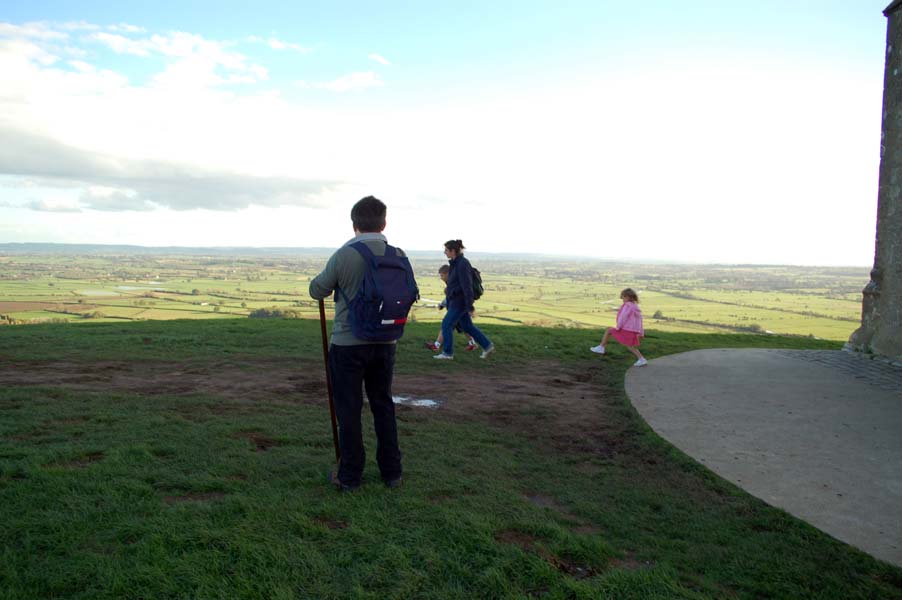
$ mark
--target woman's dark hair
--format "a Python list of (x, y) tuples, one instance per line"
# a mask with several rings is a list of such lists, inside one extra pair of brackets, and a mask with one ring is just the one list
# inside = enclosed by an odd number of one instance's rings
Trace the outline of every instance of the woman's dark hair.
[(353, 207), (351, 213), (351, 217), (354, 228), (361, 232), (380, 232), (385, 228), (386, 205), (381, 201), (373, 196), (368, 196), (358, 201)]
[(448, 249), (456, 252), (459, 254), (465, 248), (461, 240), (450, 240), (445, 242), (444, 246)]
[(620, 297), (622, 298), (626, 297), (630, 301), (635, 303), (639, 302), (638, 294), (631, 288), (627, 288), (621, 291)]

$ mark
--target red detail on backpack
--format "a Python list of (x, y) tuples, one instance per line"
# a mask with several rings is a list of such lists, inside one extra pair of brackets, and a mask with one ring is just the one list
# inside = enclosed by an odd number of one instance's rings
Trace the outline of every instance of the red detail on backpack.
[(402, 319), (384, 319), (380, 322), (384, 325), (388, 325), (393, 324), (397, 325), (402, 324), (406, 324), (407, 320), (408, 319), (404, 318)]

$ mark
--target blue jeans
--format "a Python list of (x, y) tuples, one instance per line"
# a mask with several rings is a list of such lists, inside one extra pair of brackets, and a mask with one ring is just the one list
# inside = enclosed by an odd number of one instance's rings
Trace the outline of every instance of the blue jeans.
[(383, 480), (388, 481), (401, 477), (402, 471), (394, 404), (392, 397), (392, 383), (396, 344), (368, 344), (352, 346), (330, 346), (329, 361), (336, 417), (338, 422), (340, 457), (338, 477), (343, 485), (356, 486), (360, 484), (365, 462), (365, 453), (362, 436), (361, 416), (363, 401), (363, 388), (365, 388), (373, 418), (377, 442), (377, 463)]
[(459, 325), (462, 331), (472, 336), (475, 340), (484, 350), (492, 345), (491, 341), (475, 326), (470, 316), (469, 311), (464, 307), (451, 305), (448, 308), (446, 313), (443, 319), (441, 328), (443, 339), (443, 344), (442, 351), (448, 355), (453, 355), (453, 332), (456, 325)]

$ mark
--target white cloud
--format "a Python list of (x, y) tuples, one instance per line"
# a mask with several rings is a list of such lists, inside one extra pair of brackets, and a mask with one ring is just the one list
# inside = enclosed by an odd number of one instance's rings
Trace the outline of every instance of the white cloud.
[(65, 46), (63, 49), (64, 53), (70, 56), (76, 56), (74, 57), (85, 58), (90, 54), (86, 50), (72, 46)]
[(78, 205), (65, 200), (60, 201), (56, 200), (40, 199), (42, 200), (32, 200), (27, 206), (29, 209), (40, 212), (71, 213), (82, 212)]
[[(0, 173), (40, 180), (42, 187), (65, 189), (83, 189), (79, 201), (82, 207), (105, 211), (152, 210), (156, 205), (179, 210), (206, 209), (228, 211), (242, 209), (252, 205), (273, 207), (286, 206), (316, 206), (321, 193), (341, 185), (338, 181), (315, 180), (292, 177), (248, 175), (233, 171), (162, 160), (132, 160), (109, 156), (62, 144), (52, 139), (25, 132), (0, 127)], [(33, 210), (50, 210), (53, 205), (33, 204)]]
[(91, 35), (91, 38), (107, 46), (115, 52), (119, 54), (128, 54), (145, 57), (150, 55), (150, 51), (154, 45), (146, 40), (133, 40), (122, 35), (103, 32), (98, 32)]
[(54, 40), (62, 40), (68, 38), (68, 34), (55, 30), (48, 23), (37, 22), (27, 23), (19, 26), (4, 22), (0, 22), (0, 37), (11, 38), (33, 38), (47, 41)]
[(337, 92), (343, 92), (354, 91), (383, 86), (384, 82), (380, 80), (377, 74), (371, 71), (365, 72), (354, 72), (331, 81), (311, 84), (311, 87), (330, 90)]
[(96, 71), (96, 68), (92, 65), (83, 61), (77, 60), (72, 60), (68, 63), (75, 69), (83, 73), (91, 73)]
[(112, 188), (108, 187), (91, 185), (84, 190), (79, 198), (80, 204), (92, 210), (117, 212), (126, 211), (148, 211), (155, 210), (158, 205), (143, 199), (133, 190)]
[(275, 37), (264, 38), (252, 35), (245, 38), (247, 42), (258, 44), (263, 44), (274, 50), (280, 51), (285, 50), (290, 50), (305, 54), (313, 51), (313, 49), (297, 43), (292, 43), (281, 40)]
[(282, 41), (276, 38), (269, 38), (267, 41), (267, 45), (274, 50), (293, 50), (302, 53), (307, 53), (313, 50), (296, 43), (290, 43)]
[[(244, 84), (268, 80), (268, 70), (263, 66), (251, 63), (244, 55), (227, 49), (228, 44), (206, 39), (201, 36), (182, 32), (174, 32), (168, 35), (153, 35), (148, 38), (136, 39), (113, 33), (99, 32), (92, 34), (91, 39), (105, 45), (117, 53), (146, 57), (153, 55), (160, 55), (170, 60), (165, 69), (153, 77), (154, 84), (163, 87), (181, 87), (196, 88), (227, 84)], [(220, 69), (230, 73), (224, 76), (219, 73)]]
[[(32, 41), (20, 39), (14, 39), (4, 40), (0, 37), (0, 61), (7, 64), (11, 64), (15, 63), (19, 65), (33, 62), (43, 66), (51, 66), (59, 60), (59, 57), (51, 53)], [(4, 77), (9, 78), (10, 72), (3, 70)], [(5, 87), (10, 90), (8, 81), (5, 81)]]
[(375, 53), (372, 53), (368, 55), (370, 59), (387, 66), (391, 64), (387, 59), (380, 55)]
[(111, 25), (106, 28), (111, 31), (120, 31), (130, 33), (140, 33), (146, 31), (143, 27), (141, 27), (124, 23), (119, 23), (121, 24)]
[(60, 24), (59, 27), (62, 29), (74, 31), (89, 31), (98, 30), (102, 28), (95, 24), (88, 23), (84, 21), (78, 21), (76, 22), (68, 22)]

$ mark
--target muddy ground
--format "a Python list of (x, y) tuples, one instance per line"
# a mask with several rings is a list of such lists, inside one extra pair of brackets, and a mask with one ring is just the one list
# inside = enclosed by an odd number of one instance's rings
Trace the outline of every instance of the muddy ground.
[[(615, 454), (624, 439), (623, 432), (610, 429), (605, 422), (603, 412), (621, 404), (620, 396), (611, 387), (601, 362), (597, 369), (579, 371), (551, 362), (526, 364), (514, 374), (459, 373), (452, 365), (436, 365), (436, 371), (428, 375), (395, 375), (394, 395), (436, 400), (441, 403), (439, 408), (397, 406), (402, 421), (408, 411), (423, 411), (437, 418), (456, 420), (477, 420), (547, 442), (561, 450), (607, 456)], [(266, 404), (302, 404), (328, 406), (322, 362), (279, 359), (248, 359), (200, 363), (115, 361), (82, 362), (72, 361), (3, 361), (0, 365), (0, 386), (60, 386), (75, 391), (137, 394), (149, 396), (166, 395), (190, 395), (219, 396), (231, 403)]]

